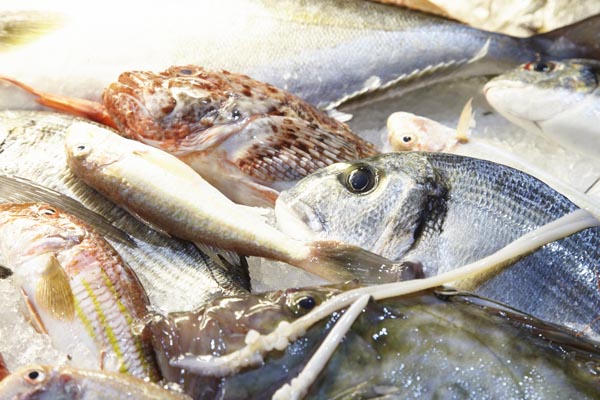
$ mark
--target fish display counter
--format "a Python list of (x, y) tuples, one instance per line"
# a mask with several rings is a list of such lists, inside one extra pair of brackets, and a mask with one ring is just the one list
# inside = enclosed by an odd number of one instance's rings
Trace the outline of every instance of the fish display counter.
[(599, 63), (600, 17), (591, 14), (525, 38), (491, 32), (407, 8), (363, 0), (226, 0), (218, 3), (183, 0), (159, 7), (109, 2), (93, 9), (65, 1), (0, 2), (0, 303), (0, 398), (262, 399), (429, 398), (596, 398), (600, 396), (600, 284), (600, 147)]

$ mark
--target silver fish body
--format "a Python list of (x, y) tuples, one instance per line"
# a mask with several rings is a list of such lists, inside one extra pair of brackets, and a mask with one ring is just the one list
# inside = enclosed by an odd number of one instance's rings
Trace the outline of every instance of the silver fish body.
[[(406, 9), (357, 0), (347, 1), (332, 0), (322, 1), (228, 0), (213, 4), (184, 1), (159, 7), (118, 4), (118, 14), (108, 5), (92, 15), (86, 9), (55, 2), (54, 7), (67, 16), (61, 28), (26, 47), (0, 54), (2, 74), (16, 78), (44, 91), (97, 100), (103, 88), (125, 70), (143, 69), (162, 70), (172, 65), (196, 64), (208, 68), (241, 72), (289, 91), (319, 107), (330, 107), (361, 94), (397, 83), (413, 86), (432, 76), (446, 75), (471, 62), (477, 66), (468, 73), (496, 74), (509, 67), (534, 58), (537, 53), (557, 57), (594, 57), (597, 51), (592, 44), (598, 41), (596, 20), (589, 20), (571, 29), (528, 39), (518, 39), (474, 29), (461, 24)], [(45, 67), (41, 70), (36, 62), (45, 59)], [(122, 47), (123, 38), (128, 38), (130, 46)], [(111, 23), (110, 30), (101, 22), (109, 19)], [(17, 101), (16, 97), (2, 107)]]
[(598, 83), (600, 76), (600, 62), (594, 60), (572, 59), (559, 61), (543, 61), (524, 64), (489, 81), (484, 88), (487, 101), (500, 113), (512, 122), (531, 132), (548, 137), (568, 149), (582, 152), (596, 159), (600, 154), (600, 88)]
[(0, 395), (2, 399), (11, 400), (31, 400), (35, 399), (44, 400), (99, 400), (104, 399), (159, 400), (185, 400), (190, 398), (183, 394), (165, 389), (151, 383), (122, 374), (100, 372), (64, 367), (58, 367), (42, 365), (32, 365), (16, 371), (0, 383)]
[[(228, 273), (219, 265), (198, 250), (193, 244), (165, 236), (133, 218), (129, 213), (109, 202), (71, 174), (67, 166), (64, 150), (65, 131), (75, 122), (86, 123), (80, 119), (55, 113), (18, 111), (0, 112), (0, 174), (25, 178), (69, 196), (103, 217), (130, 237), (130, 242), (110, 235), (106, 237), (117, 251), (136, 273), (144, 286), (152, 304), (157, 310), (170, 311), (195, 308), (217, 295), (241, 293), (249, 287), (248, 272), (240, 269), (239, 273)], [(22, 187), (4, 179), (0, 193), (2, 201), (45, 201), (39, 195), (41, 191), (21, 193)]]
[[(497, 303), (468, 294), (448, 290), (441, 292), (429, 291), (373, 302), (367, 305), (310, 389), (306, 398), (457, 398), (523, 398), (528, 396), (546, 398), (562, 397), (595, 398), (600, 390), (598, 379), (594, 372), (600, 361), (599, 343), (576, 337), (575, 332), (545, 323)], [(170, 350), (169, 357), (177, 356), (178, 352), (187, 352), (195, 355), (228, 353), (235, 348), (244, 331), (266, 322), (266, 326), (274, 326), (283, 321), (292, 321), (344, 288), (309, 288), (293, 291), (268, 293), (224, 299), (199, 313), (172, 315), (156, 325), (162, 328), (157, 334), (163, 345), (157, 347), (159, 353)], [(247, 369), (221, 380), (217, 390), (196, 391), (195, 398), (251, 399), (268, 398), (282, 385), (297, 375), (315, 349), (339, 317), (337, 313), (308, 330), (284, 351), (273, 351), (260, 367)]]
[[(453, 269), (486, 256), (526, 233), (575, 209), (575, 205), (557, 192), (531, 176), (514, 169), (486, 161), (453, 155), (416, 152), (412, 153), (391, 153), (352, 163), (335, 164), (304, 179), (291, 190), (283, 192), (275, 205), (278, 225), (283, 231), (317, 239), (331, 239), (359, 245), (391, 259), (421, 263), (426, 277)], [(591, 324), (592, 331), (600, 331), (596, 319), (600, 305), (600, 290), (597, 283), (597, 270), (600, 257), (600, 230), (593, 228), (547, 245), (494, 275), (482, 278), (477, 282), (463, 282), (461, 286), (546, 320), (585, 329)]]

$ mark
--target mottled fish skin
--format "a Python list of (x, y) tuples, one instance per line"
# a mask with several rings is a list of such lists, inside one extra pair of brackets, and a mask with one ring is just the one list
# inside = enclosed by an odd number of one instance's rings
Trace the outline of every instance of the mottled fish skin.
[[(150, 341), (149, 331), (136, 336), (132, 329), (135, 320), (142, 318), (147, 314), (149, 303), (145, 292), (137, 277), (111, 246), (88, 225), (56, 207), (38, 203), (7, 204), (0, 204), (0, 247), (5, 264), (13, 270), (15, 284), (20, 287), (34, 323), (40, 331), (49, 335), (57, 348), (71, 355), (72, 364), (79, 367), (127, 373), (140, 378), (155, 381), (160, 379)], [(88, 353), (79, 354), (77, 344), (83, 344)]]
[[(57, 113), (18, 111), (0, 112), (0, 173), (30, 179), (36, 183), (58, 191), (73, 198), (110, 221), (114, 226), (127, 233), (133, 241), (134, 245), (110, 237), (106, 237), (141, 280), (155, 309), (162, 312), (192, 309), (217, 296), (242, 293), (249, 289), (248, 271), (240, 269), (239, 273), (228, 273), (219, 265), (198, 250), (193, 244), (163, 235), (135, 219), (126, 211), (108, 201), (94, 190), (72, 175), (66, 163), (64, 148), (65, 133), (72, 124), (85, 122), (80, 119)], [(37, 198), (28, 201), (41, 201)]]
[[(302, 180), (292, 189), (281, 194), (276, 206), (278, 225), (282, 231), (316, 239), (338, 240), (358, 245), (391, 259), (422, 263), (425, 276), (430, 276), (456, 268), (488, 255), (533, 229), (575, 210), (576, 206), (563, 196), (538, 180), (520, 171), (487, 161), (447, 154), (410, 152), (386, 154), (357, 162), (335, 164)], [(594, 332), (599, 332), (600, 289), (598, 285), (598, 269), (600, 261), (600, 229), (592, 228), (547, 245), (493, 276), (484, 277), (478, 282), (462, 282), (461, 286), (551, 322), (570, 325), (587, 331), (589, 324)], [(349, 189), (351, 181), (355, 189), (353, 194)]]
[(293, 289), (255, 294), (248, 294), (219, 298), (200, 308), (189, 312), (179, 312), (171, 313), (166, 316), (157, 316), (149, 324), (160, 368), (164, 378), (168, 381), (177, 383), (183, 387), (185, 392), (195, 398), (213, 398), (218, 392), (219, 379), (203, 377), (169, 365), (169, 360), (187, 354), (203, 354), (224, 355), (244, 347), (246, 335), (250, 329), (265, 334), (274, 330), (281, 321), (293, 321), (331, 297), (356, 286), (350, 283), (343, 285), (317, 288)]
[(174, 391), (165, 389), (155, 384), (123, 374), (102, 372), (80, 369), (42, 365), (32, 365), (16, 371), (0, 383), (0, 398), (8, 400), (98, 400), (103, 399), (158, 400), (191, 400), (188, 396)]
[(533, 133), (540, 134), (553, 140), (568, 149), (584, 153), (596, 159), (600, 154), (600, 60), (571, 59), (560, 61), (543, 61), (526, 63), (489, 81), (484, 88), (487, 101), (501, 114), (514, 123)]
[[(600, 364), (600, 351), (598, 343), (577, 337), (575, 332), (546, 323), (497, 303), (468, 294), (445, 289), (442, 293), (429, 291), (370, 303), (360, 315), (308, 392), (307, 399), (374, 398), (413, 398), (422, 399), (475, 397), (480, 398), (553, 398), (560, 392), (560, 397), (596, 398), (600, 390), (599, 381), (595, 372)], [(190, 343), (195, 337), (202, 343), (207, 341), (205, 334), (215, 325), (219, 327), (213, 346), (188, 350), (194, 354), (222, 353), (223, 340), (229, 345), (228, 329), (234, 329), (238, 318), (244, 327), (266, 319), (271, 327), (282, 321), (290, 321), (303, 315), (302, 302), (318, 305), (322, 300), (337, 292), (335, 288), (308, 288), (300, 290), (233, 298), (229, 312), (227, 299), (223, 299), (218, 314), (207, 313), (193, 336), (184, 328), (179, 340)], [(251, 399), (270, 398), (274, 391), (297, 375), (339, 317), (338, 313), (314, 326), (282, 352), (272, 351), (259, 368), (249, 369), (222, 379), (217, 391), (197, 392), (194, 398)], [(169, 327), (176, 328), (178, 320), (174, 318)], [(187, 328), (188, 321), (184, 317), (181, 327)]]

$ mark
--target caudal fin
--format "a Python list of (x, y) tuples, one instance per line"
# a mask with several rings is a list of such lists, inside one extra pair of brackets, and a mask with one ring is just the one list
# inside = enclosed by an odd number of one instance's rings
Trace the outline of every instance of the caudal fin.
[(539, 50), (541, 56), (558, 59), (571, 58), (581, 58), (600, 59), (600, 15), (596, 15), (565, 27), (535, 36), (531, 38), (535, 48)]
[(14, 85), (35, 96), (36, 102), (49, 108), (69, 114), (82, 117), (116, 129), (116, 125), (112, 118), (108, 113), (103, 104), (88, 100), (75, 98), (43, 92), (35, 89), (29, 86), (24, 83), (10, 77), (0, 76), (0, 80)]
[(321, 241), (313, 243), (310, 257), (301, 263), (300, 267), (331, 282), (341, 282), (356, 279), (362, 284), (377, 284), (418, 278), (422, 277), (422, 270), (418, 264), (395, 262), (359, 247), (332, 241)]

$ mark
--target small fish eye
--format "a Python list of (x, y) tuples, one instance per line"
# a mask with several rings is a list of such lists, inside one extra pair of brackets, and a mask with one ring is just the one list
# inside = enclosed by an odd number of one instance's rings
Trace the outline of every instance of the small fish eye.
[(545, 72), (549, 72), (553, 70), (556, 64), (552, 63), (547, 63), (540, 61), (536, 62), (532, 62), (525, 64), (524, 69), (529, 70), (527, 71)]
[(410, 136), (403, 136), (402, 141), (405, 143), (410, 143), (412, 141), (412, 137)]
[(302, 298), (298, 301), (298, 305), (303, 309), (305, 310), (309, 310), (313, 309), (316, 305), (316, 301), (315, 298), (309, 295), (306, 295), (306, 296)]
[(28, 372), (27, 372), (25, 376), (25, 380), (29, 383), (32, 384), (36, 384), (42, 382), (45, 378), (45, 374), (43, 371), (37, 370), (32, 370)]
[(86, 146), (84, 145), (79, 145), (75, 148), (79, 151), (84, 151), (86, 148)]
[(49, 206), (44, 206), (39, 209), (40, 214), (48, 216), (52, 216), (56, 215), (57, 210)]
[(238, 108), (237, 110), (237, 108), (232, 111), (232, 118), (236, 119), (236, 120), (241, 117), (242, 114), (241, 113)]
[(369, 192), (377, 185), (378, 181), (378, 177), (376, 171), (372, 168), (366, 165), (361, 165), (348, 173), (344, 183), (346, 188), (351, 192), (355, 194), (364, 194)]
[(179, 72), (181, 75), (190, 75), (192, 74), (192, 70), (190, 69), (180, 69)]

